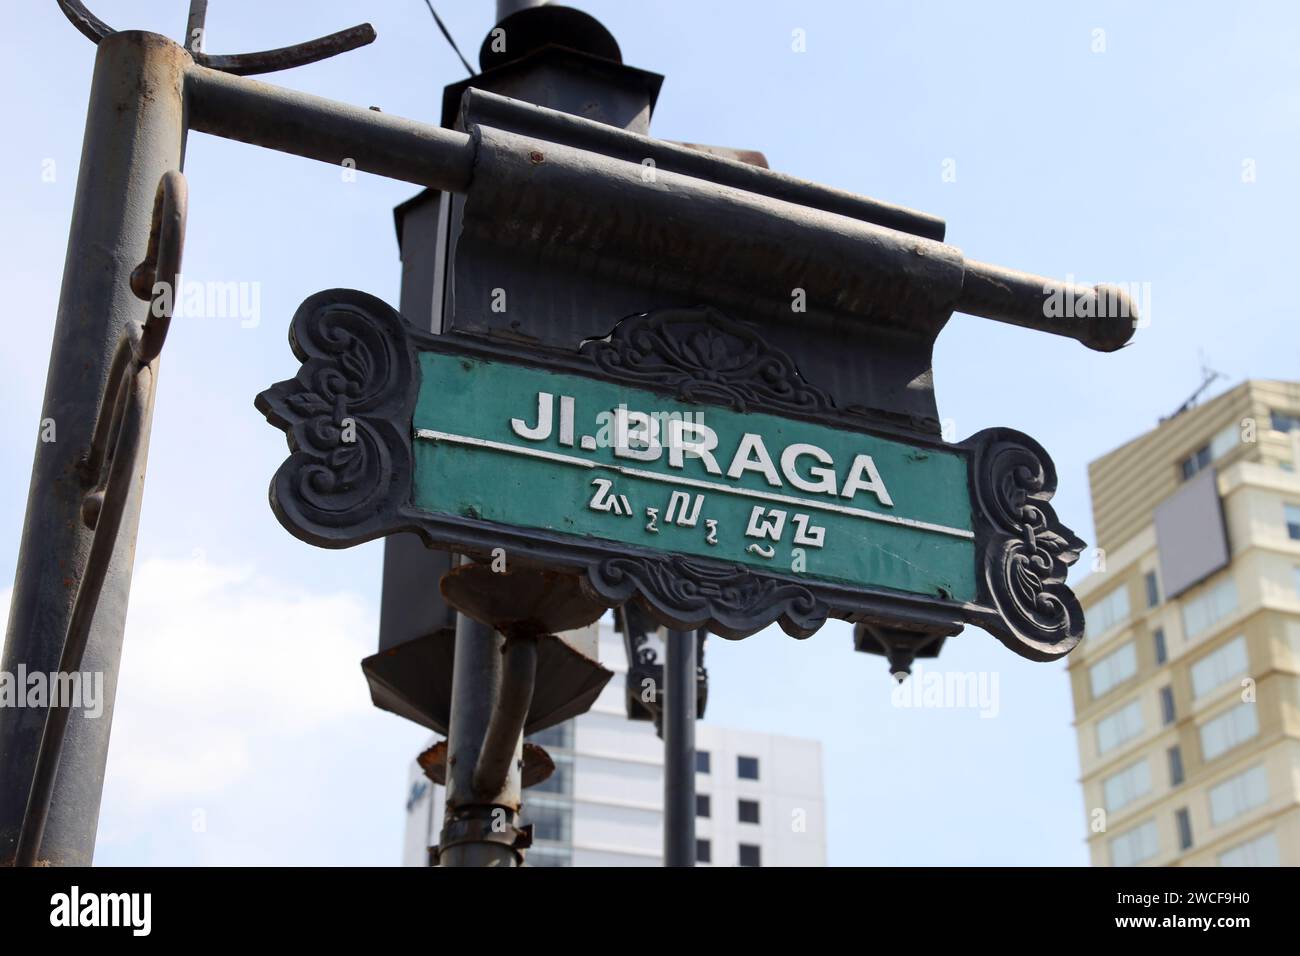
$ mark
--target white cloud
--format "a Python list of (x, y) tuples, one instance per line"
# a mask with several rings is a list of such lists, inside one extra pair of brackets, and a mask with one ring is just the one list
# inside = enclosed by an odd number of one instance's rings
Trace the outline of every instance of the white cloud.
[(255, 573), (254, 567), (213, 564), (199, 552), (190, 560), (147, 559), (136, 568), (125, 636), (106, 785), (138, 807), (173, 797), (210, 795), (240, 781), (271, 754), (258, 743), (273, 740), (279, 748), (372, 710), (358, 661), (372, 651), (376, 622), (368, 606), (354, 594), (317, 594)]

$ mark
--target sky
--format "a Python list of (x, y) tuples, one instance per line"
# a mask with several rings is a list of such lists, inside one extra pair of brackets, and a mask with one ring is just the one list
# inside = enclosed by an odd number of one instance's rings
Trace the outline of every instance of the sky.
[[(940, 412), (959, 438), (998, 425), (1034, 435), (1057, 462), (1057, 514), (1087, 541), (1092, 537), (1086, 463), (1155, 425), (1199, 385), (1203, 364), (1225, 374), (1217, 389), (1248, 378), (1300, 378), (1292, 240), (1300, 127), (1300, 8), (1288, 3), (772, 2), (573, 0), (614, 32), (628, 64), (667, 75), (651, 131), (665, 139), (761, 149), (776, 170), (943, 216), (949, 241), (971, 258), (1081, 282), (1139, 283), (1147, 319), (1129, 348), (1108, 356), (1056, 337), (956, 315), (938, 339), (933, 370)], [(256, 288), (256, 315), (173, 322), (164, 354), (96, 859), (99, 864), (393, 864), (400, 860), (406, 770), (427, 732), (370, 706), (358, 661), (376, 648), (382, 545), (319, 551), (287, 535), (269, 511), (266, 484), (285, 455), (284, 437), (252, 408), (258, 391), (296, 372), (285, 329), (301, 299), (331, 286), (361, 289), (397, 304), (399, 268), (391, 208), (417, 192), (414, 187), (196, 133), (188, 139), (186, 277)], [(933, 668), (997, 679), (996, 710), (894, 707), (885, 660), (853, 652), (849, 627), (835, 621), (804, 642), (770, 629), (741, 642), (709, 640), (710, 722), (822, 740), (831, 864), (1085, 865), (1085, 819), (1065, 665), (1025, 662), (975, 628), (949, 641)], [(0, 70), (11, 133), (0, 155), (0, 276), (12, 306), (0, 356), (0, 581), (12, 581), (70, 218), (94, 50), (50, 2), (29, 5), (20, 28), (0, 32)], [(270, 82), (424, 121), (438, 122), (442, 87), (466, 75), (420, 0), (270, 4), (213, 0), (208, 17), (208, 50), (228, 53), (282, 46), (369, 20), (379, 33), (373, 46), (270, 78)], [(112, 26), (181, 35), (187, 3), (93, 0), (89, 7)], [(493, 18), (491, 0), (435, 4), (471, 61)]]

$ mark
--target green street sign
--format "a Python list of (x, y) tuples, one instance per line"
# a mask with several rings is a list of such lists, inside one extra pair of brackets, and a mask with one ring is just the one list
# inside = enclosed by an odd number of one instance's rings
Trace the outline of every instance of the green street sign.
[(414, 503), (420, 510), (592, 538), (793, 573), (850, 586), (887, 588), (962, 601), (976, 599), (974, 534), (965, 460), (960, 454), (775, 415), (682, 403), (650, 390), (512, 363), (424, 351), (418, 355), (421, 382), (414, 414)]
[(1064, 578), (1083, 543), (1057, 521), (1049, 503), (1056, 481), (1050, 458), (1031, 438), (1008, 429), (989, 429), (959, 443), (947, 443), (933, 430), (879, 411), (838, 407), (832, 394), (803, 379), (791, 357), (767, 344), (757, 328), (708, 308), (674, 309), (611, 320), (611, 334), (567, 351), (467, 332), (434, 335), (415, 330), (381, 300), (348, 289), (309, 297), (293, 319), (290, 342), (303, 364), (297, 376), (258, 395), (257, 406), (287, 434), (292, 453), (271, 482), (271, 506), (289, 531), (315, 545), (340, 548), (399, 531), (417, 531), (429, 546), (573, 574), (593, 601), (610, 607), (634, 599), (667, 626), (741, 638), (775, 622), (794, 636), (809, 636), (830, 616), (921, 635), (957, 633), (966, 622), (980, 625), (1023, 656), (1045, 661), (1067, 652), (1082, 635), (1083, 615)]

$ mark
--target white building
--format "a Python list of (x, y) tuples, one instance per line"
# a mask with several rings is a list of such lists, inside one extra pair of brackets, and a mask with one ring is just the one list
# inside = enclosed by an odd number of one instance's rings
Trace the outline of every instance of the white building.
[[(623, 701), (626, 658), (621, 637), (604, 621), (600, 626), (600, 660), (616, 672), (590, 712), (529, 739), (545, 747), (556, 763), (556, 772), (547, 782), (524, 791), (524, 822), (535, 825), (534, 844), (526, 859), (532, 866), (658, 866), (662, 864), (663, 747), (650, 722), (628, 720)], [(826, 861), (825, 823), (821, 745), (818, 741), (725, 728), (702, 722), (697, 725), (697, 837), (701, 865), (824, 866)], [(428, 846), (437, 842), (445, 796), (442, 788), (431, 783), (412, 761), (407, 795), (403, 865), (425, 865)]]

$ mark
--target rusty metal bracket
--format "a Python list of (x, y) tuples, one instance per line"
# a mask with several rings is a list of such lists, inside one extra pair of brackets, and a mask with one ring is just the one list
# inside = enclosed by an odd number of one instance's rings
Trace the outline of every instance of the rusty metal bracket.
[[(196, 63), (218, 71), (243, 76), (276, 72), (316, 62), (372, 43), (376, 38), (375, 30), (368, 22), (338, 32), (287, 47), (250, 53), (226, 55), (214, 55), (193, 48), (187, 35), (185, 46)], [(57, 0), (59, 7), (71, 23), (84, 35), (96, 44), (106, 37), (117, 32), (93, 14), (78, 0)]]
[(444, 826), (440, 845), (429, 848), (433, 865), (438, 865), (441, 854), (446, 850), (457, 845), (481, 843), (496, 843), (512, 849), (521, 864), (524, 859), (524, 851), (531, 847), (533, 840), (533, 824), (517, 826), (517, 813), (507, 807), (496, 805), (473, 805), (452, 810)]
[[(82, 519), (94, 534), (65, 635), (58, 672), (79, 672), (102, 588), (117, 541), (130, 486), (138, 470), (138, 458), (152, 404), (156, 378), (154, 364), (163, 347), (172, 312), (176, 280), (180, 269), (186, 220), (187, 190), (184, 176), (175, 169), (162, 175), (156, 192), (146, 257), (131, 275), (131, 287), (136, 296), (151, 303), (144, 323), (128, 321), (111, 363), (88, 454), (82, 462), (81, 475), (87, 491), (82, 501)], [(39, 851), (71, 709), (51, 700), (16, 853), (17, 866), (34, 866)]]

